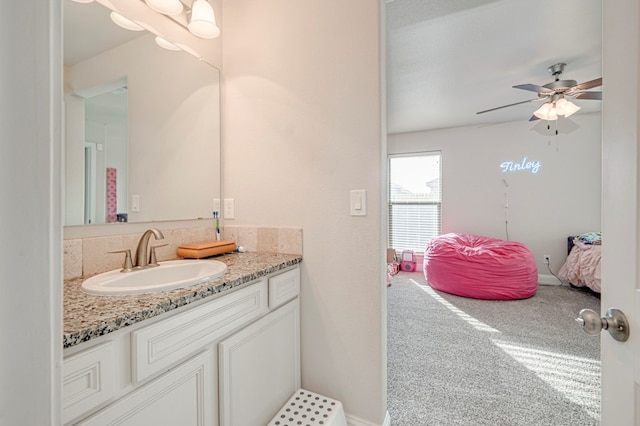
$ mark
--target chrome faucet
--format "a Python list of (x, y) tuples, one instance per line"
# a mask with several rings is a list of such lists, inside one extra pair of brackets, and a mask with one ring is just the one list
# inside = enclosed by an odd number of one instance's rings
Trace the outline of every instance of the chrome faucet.
[(154, 266), (158, 266), (155, 256), (155, 247), (151, 247), (149, 256), (148, 253), (148, 246), (151, 235), (154, 235), (156, 240), (161, 240), (165, 238), (161, 231), (155, 228), (151, 228), (143, 233), (138, 243), (135, 255), (135, 262), (133, 265), (137, 270)]

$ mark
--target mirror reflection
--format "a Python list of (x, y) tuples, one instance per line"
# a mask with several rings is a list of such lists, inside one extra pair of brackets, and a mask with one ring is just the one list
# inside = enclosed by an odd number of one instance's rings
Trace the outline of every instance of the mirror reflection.
[(215, 200), (220, 198), (219, 101), (219, 71), (182, 51), (171, 51), (159, 48), (152, 33), (124, 31), (110, 21), (108, 8), (96, 3), (82, 4), (64, 0), (65, 97), (66, 133), (65, 156), (65, 225), (75, 225), (123, 221), (140, 222), (210, 218)]
[[(128, 127), (127, 112), (127, 87), (125, 81), (121, 86), (102, 94), (87, 98), (84, 102), (84, 167), (79, 173), (84, 172), (84, 180), (77, 180), (77, 189), (81, 190), (81, 184), (84, 183), (84, 204), (83, 209), (78, 209), (78, 213), (83, 211), (84, 217), (75, 219), (86, 224), (113, 222), (117, 221), (124, 222), (128, 221), (127, 192)], [(76, 167), (82, 166), (78, 160)], [(103, 216), (100, 212), (106, 212)]]

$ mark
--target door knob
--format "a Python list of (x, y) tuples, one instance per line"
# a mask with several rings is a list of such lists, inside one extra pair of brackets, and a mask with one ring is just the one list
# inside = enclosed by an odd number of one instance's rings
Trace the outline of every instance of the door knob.
[(599, 314), (590, 309), (585, 309), (581, 310), (576, 321), (580, 323), (587, 334), (594, 335), (599, 334), (602, 329), (608, 330), (612, 337), (617, 341), (624, 342), (629, 338), (629, 324), (627, 318), (623, 312), (618, 309), (610, 308), (607, 312), (605, 316), (601, 318)]

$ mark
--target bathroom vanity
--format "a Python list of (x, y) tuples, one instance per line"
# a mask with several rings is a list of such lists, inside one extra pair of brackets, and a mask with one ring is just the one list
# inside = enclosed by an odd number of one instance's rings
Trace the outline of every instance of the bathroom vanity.
[(66, 425), (147, 425), (265, 425), (300, 385), (300, 327), (299, 322), (300, 256), (262, 253), (235, 253), (215, 258), (227, 264), (227, 274), (212, 281), (187, 288), (149, 295), (127, 296), (93, 296), (80, 291), (81, 279), (65, 281), (64, 310), (63, 418)]

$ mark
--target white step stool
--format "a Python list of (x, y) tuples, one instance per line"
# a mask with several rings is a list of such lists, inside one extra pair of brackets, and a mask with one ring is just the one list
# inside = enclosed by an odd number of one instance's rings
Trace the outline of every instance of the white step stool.
[(303, 389), (298, 389), (293, 395), (268, 424), (268, 426), (347, 426), (347, 423), (341, 402)]

